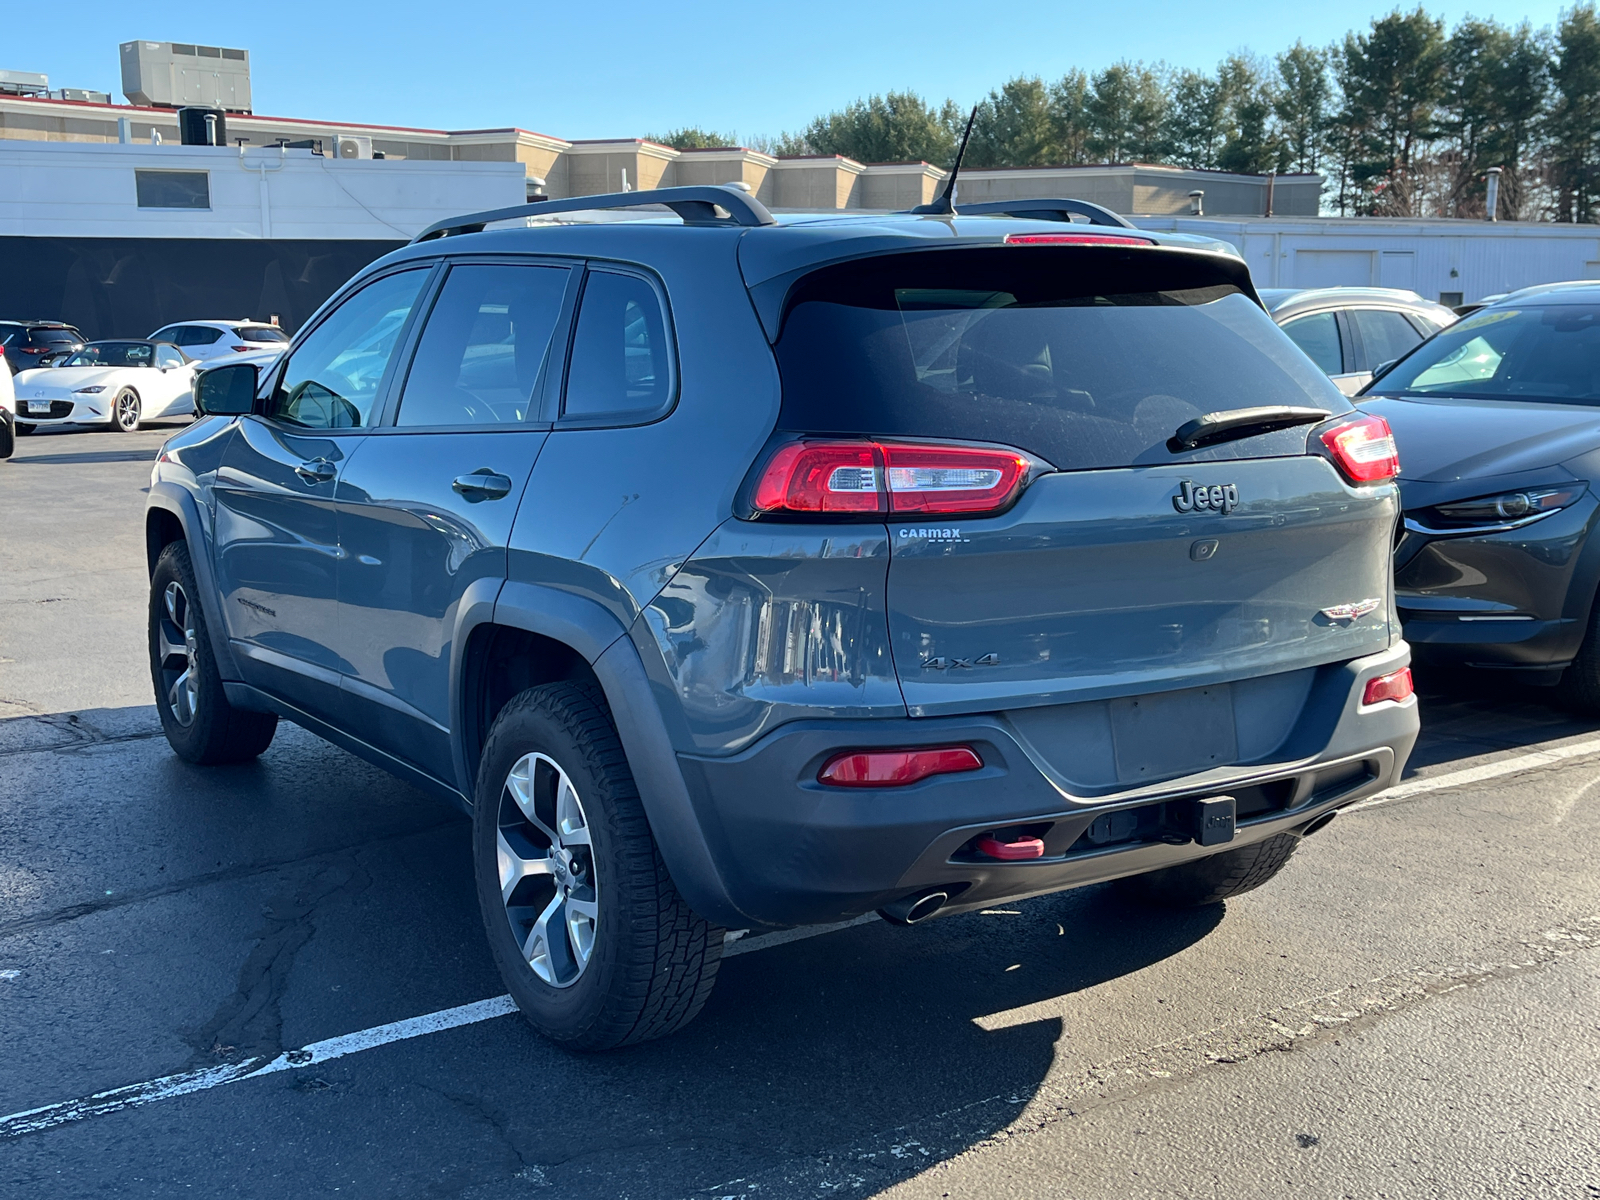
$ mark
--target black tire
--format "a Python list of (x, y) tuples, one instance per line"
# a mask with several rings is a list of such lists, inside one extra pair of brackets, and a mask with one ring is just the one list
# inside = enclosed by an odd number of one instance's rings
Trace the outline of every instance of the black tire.
[(21, 422), (15, 422), (14, 429), (17, 436), (25, 436), (33, 433), (35, 429), (34, 425)]
[(228, 701), (214, 660), (188, 548), (179, 540), (163, 548), (152, 576), (149, 609), (149, 648), (153, 685), (159, 717), (169, 744), (179, 757), (194, 764), (209, 765), (246, 762), (260, 756), (272, 742), (278, 717), (236, 708)]
[[(510, 993), (531, 1025), (550, 1040), (575, 1051), (597, 1051), (671, 1035), (698, 1015), (712, 989), (720, 963), (724, 931), (695, 915), (676, 890), (656, 846), (604, 697), (594, 685), (569, 681), (536, 686), (515, 697), (497, 716), (483, 750), (475, 803), (473, 840), (476, 882), (490, 948)], [(560, 844), (542, 831), (562, 825), (554, 810), (563, 774), (577, 797), (578, 833)], [(522, 880), (502, 899), (501, 833), (510, 848), (528, 864), (545, 864), (537, 873), (506, 866), (506, 877)], [(580, 899), (595, 913), (588, 928), (588, 955), (579, 962), (580, 937), (569, 921)], [(539, 967), (537, 928), (530, 915), (543, 913), (559, 945), (547, 947)], [(514, 767), (526, 798), (521, 806), (511, 788)], [(527, 819), (529, 803), (543, 815), (542, 825)]]
[(11, 458), (15, 448), (15, 440), (14, 423), (9, 414), (3, 410), (0, 410), (0, 460)]
[(1561, 676), (1557, 691), (1563, 703), (1585, 717), (1600, 717), (1600, 596), (1591, 607), (1587, 631), (1576, 655)]
[(1301, 839), (1291, 834), (1280, 834), (1256, 843), (1183, 864), (1119, 880), (1118, 887), (1129, 898), (1153, 907), (1182, 908), (1212, 905), (1261, 886), (1275, 876), (1290, 859)]
[(111, 417), (108, 428), (115, 432), (133, 432), (138, 430), (142, 416), (140, 399), (133, 389), (125, 388), (117, 394), (112, 403)]

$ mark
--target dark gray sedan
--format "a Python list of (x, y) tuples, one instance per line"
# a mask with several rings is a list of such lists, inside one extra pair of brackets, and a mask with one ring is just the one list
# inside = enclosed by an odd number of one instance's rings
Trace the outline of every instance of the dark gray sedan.
[(1406, 637), (1419, 657), (1508, 672), (1528, 682), (1560, 684), (1578, 706), (1600, 713), (1600, 611), (1594, 603), (1600, 580), (1600, 540), (1590, 538), (1600, 506), (1590, 486), (1600, 475), (1600, 286), (1521, 294), (1476, 312), (1433, 337), (1368, 386), (1360, 400), (1362, 408), (1388, 419), (1399, 447), (1404, 527), (1395, 551), (1397, 598)]

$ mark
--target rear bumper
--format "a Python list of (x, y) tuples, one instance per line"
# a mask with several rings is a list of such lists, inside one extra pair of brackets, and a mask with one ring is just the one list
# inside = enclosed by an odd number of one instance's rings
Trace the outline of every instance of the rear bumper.
[[(1305, 827), (1321, 815), (1389, 786), (1401, 773), (1418, 733), (1416, 700), (1365, 707), (1358, 703), (1366, 680), (1408, 664), (1410, 650), (1403, 643), (1383, 653), (1329, 668), (1318, 690), (1338, 693), (1331, 704), (1309, 703), (1299, 729), (1270, 760), (1217, 768), (1182, 778), (1085, 797), (1073, 795), (1003, 715), (902, 720), (830, 720), (787, 724), (738, 755), (722, 759), (679, 754), (680, 765), (721, 881), (733, 906), (761, 925), (786, 926), (844, 920), (931, 888), (948, 885), (955, 894), (945, 911), (959, 911), (1166, 867)], [(955, 744), (972, 745), (986, 764), (980, 771), (934, 778), (909, 787), (859, 790), (828, 787), (815, 782), (820, 765), (843, 748)], [(1147, 830), (1157, 815), (1195, 797), (1239, 795), (1242, 813), (1233, 842), (1209, 847), (1153, 839)], [(981, 833), (1025, 825), (1045, 842), (1044, 858), (1007, 864), (972, 853), (971, 844)], [(1144, 812), (1146, 833), (1119, 840), (1091, 837), (1090, 825), (1110, 812)]]

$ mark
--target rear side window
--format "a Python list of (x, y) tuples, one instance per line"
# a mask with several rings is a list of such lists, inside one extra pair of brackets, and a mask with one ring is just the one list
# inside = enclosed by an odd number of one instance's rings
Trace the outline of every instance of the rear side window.
[(1333, 312), (1315, 314), (1289, 321), (1282, 328), (1288, 336), (1325, 374), (1336, 375), (1342, 372), (1342, 354), (1337, 318)]
[(427, 320), (404, 387), (397, 423), (403, 426), (440, 426), (518, 423), (530, 419), (536, 406), (534, 393), (561, 311), (570, 273), (568, 269), (542, 266), (472, 264), (453, 267)]
[(1404, 356), (1424, 339), (1404, 315), (1393, 311), (1356, 309), (1350, 313), (1356, 324), (1366, 360), (1364, 370), (1374, 371), (1381, 365)]
[[(802, 280), (793, 292), (776, 348), (783, 387), (780, 427), (787, 431), (848, 436), (930, 437), (1005, 443), (1034, 453), (1065, 469), (1104, 468), (1172, 460), (1165, 444), (1180, 424), (1207, 413), (1265, 404), (1291, 404), (1345, 412), (1350, 405), (1255, 303), (1208, 264), (1155, 252), (1005, 247), (886, 256), (823, 269)], [(1250, 452), (1265, 436), (1214, 448), (1226, 455)], [(1304, 430), (1285, 440), (1279, 453), (1304, 452)]]
[(641, 277), (596, 269), (590, 273), (585, 284), (571, 355), (562, 415), (580, 419), (637, 420), (660, 413), (672, 400), (672, 366), (663, 311), (655, 289)]

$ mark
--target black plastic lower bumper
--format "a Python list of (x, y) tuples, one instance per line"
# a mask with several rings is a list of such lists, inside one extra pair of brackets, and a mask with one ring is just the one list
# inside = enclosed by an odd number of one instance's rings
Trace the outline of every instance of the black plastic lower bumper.
[[(1306, 721), (1317, 724), (1284, 744), (1295, 757), (1235, 765), (1092, 797), (1076, 797), (1052, 780), (1049, 765), (1036, 762), (1003, 715), (878, 721), (797, 722), (780, 728), (741, 754), (726, 759), (679, 755), (686, 782), (721, 878), (733, 904), (760, 925), (785, 926), (844, 920), (936, 886), (950, 885), (954, 898), (944, 911), (957, 911), (1158, 869), (1307, 826), (1324, 813), (1382, 789), (1398, 778), (1418, 733), (1416, 702), (1360, 705), (1365, 680), (1407, 664), (1410, 650), (1404, 645), (1333, 670), (1344, 699), (1331, 710), (1308, 704)], [(818, 768), (842, 748), (971, 745), (984, 761), (981, 770), (932, 778), (908, 787), (846, 790), (817, 783)], [(1238, 814), (1232, 840), (1204, 846), (1191, 814), (1196, 799), (1235, 796)], [(974, 851), (979, 836), (996, 833), (1040, 838), (1045, 853), (1029, 861), (1004, 862)]]

